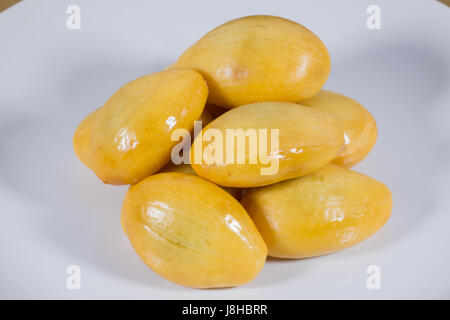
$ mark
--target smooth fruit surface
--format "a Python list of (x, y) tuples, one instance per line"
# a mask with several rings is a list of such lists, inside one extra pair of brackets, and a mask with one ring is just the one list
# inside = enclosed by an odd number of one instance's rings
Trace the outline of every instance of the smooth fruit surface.
[[(81, 122), (76, 129), (73, 139), (73, 144), (74, 150), (77, 156), (82, 163), (88, 167), (90, 167), (90, 157), (89, 159), (90, 151), (90, 141), (92, 124), (95, 116), (100, 108), (98, 108), (92, 112), (86, 117)], [(202, 121), (202, 126), (204, 126), (211, 122), (213, 118), (210, 113), (206, 110), (204, 110), (201, 116), (198, 120)], [(183, 172), (186, 170), (178, 168)], [(189, 169), (185, 168), (187, 170)]]
[[(251, 104), (230, 110), (214, 120), (202, 130), (201, 135), (197, 136), (191, 149), (191, 165), (197, 174), (222, 186), (237, 187), (253, 187), (266, 185), (288, 179), (305, 175), (324, 166), (333, 160), (340, 152), (344, 143), (343, 134), (334, 117), (327, 113), (293, 103), (273, 102)], [(218, 138), (207, 139), (205, 134), (219, 134)], [(228, 134), (232, 131), (238, 135), (238, 139)], [(252, 162), (252, 158), (254, 154), (258, 155), (257, 160)], [(222, 149), (222, 157), (216, 157), (220, 151)], [(278, 129), (278, 137), (272, 136)], [(217, 141), (222, 139), (222, 148)], [(239, 144), (239, 140), (243, 141), (245, 145)], [(254, 139), (252, 144), (250, 137)]]
[(130, 184), (135, 183), (159, 170), (169, 161), (172, 147), (179, 142), (171, 140), (171, 133), (178, 128), (192, 130), (195, 120), (200, 118), (206, 101), (208, 90), (205, 82), (200, 74), (192, 70), (184, 69), (174, 69), (144, 76), (128, 83), (121, 88), (109, 99), (104, 106), (84, 120), (74, 139), (74, 147), (82, 144), (79, 140), (85, 140), (89, 147), (76, 147), (76, 151), (82, 162), (87, 164), (105, 183), (116, 184)]
[(325, 167), (307, 176), (282, 182), (262, 188), (248, 189), (241, 202), (244, 207), (250, 215), (264, 239), (269, 249), (269, 255), (282, 258), (303, 258), (316, 256), (334, 252), (357, 244), (379, 230), (388, 221), (392, 207), (392, 197), (390, 191), (383, 183), (364, 175), (330, 163)]
[[(160, 172), (175, 172), (194, 175), (197, 175), (190, 164), (181, 164), (177, 165), (171, 162), (169, 162), (166, 166), (161, 169)], [(239, 200), (242, 192), (242, 189), (238, 188), (226, 187), (220, 187), (224, 190), (230, 194), (235, 198)]]
[(74, 134), (73, 139), (73, 147), (76, 154), (80, 161), (85, 165), (90, 168), (90, 140), (91, 134), (92, 124), (96, 115), (97, 115), (100, 108), (98, 108), (86, 116), (77, 127)]
[(237, 286), (250, 281), (260, 272), (266, 260), (267, 248), (251, 219), (237, 200), (217, 186), (197, 176), (178, 173), (161, 173), (149, 177), (130, 187), (123, 204), (122, 213), (122, 223), (134, 249), (143, 261), (158, 274), (171, 281), (188, 287), (203, 288)]
[(345, 148), (332, 163), (347, 167), (352, 167), (364, 159), (374, 146), (377, 138), (377, 127), (374, 119), (367, 109), (356, 101), (341, 94), (326, 90), (322, 90), (310, 99), (300, 102), (300, 104), (311, 107), (317, 110), (325, 111), (335, 116), (344, 132), (345, 144)]
[(280, 17), (259, 15), (240, 18), (228, 22), (214, 29), (208, 33), (183, 53), (179, 59), (172, 67), (183, 67), (192, 68), (200, 72), (206, 79), (210, 92), (208, 102), (215, 105), (231, 108), (250, 103), (266, 101), (282, 101), (295, 102), (310, 98), (319, 91), (327, 79), (330, 69), (330, 58), (326, 47), (316, 35), (298, 23)]

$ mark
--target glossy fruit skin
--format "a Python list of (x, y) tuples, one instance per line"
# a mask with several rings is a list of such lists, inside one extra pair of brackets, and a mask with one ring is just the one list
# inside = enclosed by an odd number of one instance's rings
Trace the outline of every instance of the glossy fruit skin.
[[(202, 149), (206, 150), (212, 142), (201, 140), (200, 134), (194, 141), (191, 151), (191, 165), (197, 174), (221, 186), (236, 187), (241, 188), (262, 186), (305, 175), (324, 166), (337, 157), (344, 144), (343, 134), (334, 117), (327, 113), (293, 103), (277, 102), (265, 102), (251, 104), (230, 110), (214, 120), (202, 130), (202, 135), (209, 129), (219, 130), (224, 138), (223, 146), (224, 161), (226, 156), (231, 151), (226, 149), (226, 130), (233, 129), (240, 129), (244, 131), (251, 129), (258, 132), (258, 139), (262, 139), (258, 129), (266, 129), (268, 138), (272, 129), (279, 129), (279, 148), (268, 153), (269, 159), (278, 159), (278, 170), (276, 174), (266, 175), (261, 175), (261, 168), (270, 166), (260, 163), (250, 164), (248, 150), (246, 150), (244, 164), (235, 163), (216, 164), (198, 163), (194, 154), (198, 148), (195, 144), (202, 144)], [(234, 155), (237, 155), (237, 142), (234, 146)], [(271, 149), (270, 141), (268, 142), (267, 151)]]
[(392, 208), (392, 197), (390, 191), (383, 183), (364, 175), (340, 166), (330, 164), (325, 167), (307, 176), (282, 182), (262, 188), (248, 189), (241, 202), (253, 220), (268, 246), (270, 256), (284, 258), (306, 258), (331, 253), (357, 244), (379, 230), (389, 219)]
[[(90, 168), (90, 139), (92, 124), (95, 116), (98, 112), (100, 107), (92, 112), (86, 117), (83, 120), (76, 129), (73, 139), (73, 147), (76, 154), (80, 161), (85, 165)], [(202, 120), (202, 125), (205, 126), (213, 120), (213, 118), (210, 113), (206, 110), (204, 110), (201, 116), (198, 120)], [(179, 171), (183, 173), (190, 173), (184, 171), (189, 171), (189, 168), (183, 166), (183, 168), (177, 168), (180, 170), (172, 170), (177, 172)], [(191, 168), (190, 171), (195, 174), (195, 173)]]
[(208, 103), (220, 106), (231, 108), (250, 103), (266, 101), (278, 101), (295, 102), (307, 99), (316, 94), (325, 83), (329, 73), (331, 64), (329, 55), (325, 46), (315, 34), (301, 25), (286, 19), (273, 16), (258, 15), (240, 18), (228, 22), (212, 30), (183, 53), (179, 59), (172, 67), (183, 67), (192, 68), (200, 72), (206, 79), (210, 92)]
[(123, 204), (122, 213), (123, 226), (135, 251), (148, 266), (161, 276), (180, 285), (197, 288), (210, 288), (235, 286), (250, 282), (261, 270), (267, 257), (267, 248), (251, 219), (236, 199), (215, 185), (197, 176), (171, 172), (153, 175), (130, 187)]
[[(177, 165), (171, 162), (169, 162), (166, 166), (161, 169), (160, 172), (175, 172), (194, 175), (197, 176), (196, 172), (195, 172), (190, 164), (181, 164)], [(239, 188), (225, 187), (220, 187), (224, 190), (230, 194), (239, 201), (243, 190)]]
[(327, 112), (335, 116), (344, 132), (345, 142), (345, 148), (333, 162), (334, 163), (349, 168), (354, 166), (365, 158), (374, 146), (377, 138), (377, 128), (376, 123), (372, 115), (361, 104), (354, 100), (341, 94), (326, 90), (322, 90), (310, 99), (300, 102), (300, 104), (319, 110)]
[[(181, 128), (192, 130), (195, 120), (200, 118), (206, 101), (208, 90), (205, 82), (201, 75), (193, 70), (183, 69), (173, 69), (152, 74), (133, 80), (118, 90), (96, 113), (90, 120), (86, 119), (86, 123), (90, 122), (91, 126), (89, 140), (88, 155), (81, 157), (102, 181), (111, 184), (133, 184), (156, 172), (170, 160), (171, 149), (178, 141), (171, 141), (171, 135), (174, 130)], [(78, 135), (81, 129), (77, 129), (78, 133), (74, 139), (74, 145), (80, 145), (79, 139), (86, 135)], [(82, 127), (89, 127), (85, 123)]]

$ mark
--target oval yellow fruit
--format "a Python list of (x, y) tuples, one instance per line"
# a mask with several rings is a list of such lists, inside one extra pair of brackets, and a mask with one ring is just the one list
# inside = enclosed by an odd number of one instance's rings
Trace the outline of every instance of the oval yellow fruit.
[(295, 102), (310, 98), (319, 91), (327, 79), (330, 69), (330, 58), (326, 47), (316, 35), (298, 23), (280, 17), (259, 15), (240, 18), (228, 22), (212, 30), (184, 52), (176, 63), (170, 67), (183, 67), (192, 68), (200, 72), (206, 79), (210, 92), (208, 103), (230, 108), (250, 103), (266, 101), (278, 101)]
[(142, 260), (159, 275), (180, 285), (197, 288), (207, 288), (237, 286), (249, 282), (261, 271), (267, 257), (267, 248), (259, 233), (247, 213), (236, 199), (217, 186), (197, 176), (178, 173), (161, 173), (149, 177), (130, 187), (123, 204), (122, 213), (122, 223), (133, 247)]
[[(152, 74), (133, 80), (118, 90), (90, 119), (83, 121), (74, 138), (74, 147), (80, 144), (79, 139), (88, 141), (88, 154), (80, 157), (81, 153), (86, 154), (78, 147), (77, 155), (94, 171), (96, 175), (106, 183), (115, 184), (130, 184), (135, 183), (156, 172), (160, 169), (169, 161), (172, 147), (179, 141), (172, 141), (171, 136), (174, 130), (181, 128), (192, 130), (194, 121), (200, 118), (206, 101), (208, 90), (205, 82), (201, 75), (194, 70), (182, 69), (175, 69)], [(91, 126), (88, 140), (86, 133), (89, 122)]]
[(222, 186), (235, 187), (253, 187), (266, 185), (307, 174), (324, 166), (337, 157), (344, 144), (344, 136), (334, 117), (327, 113), (293, 103), (273, 102), (263, 102), (243, 106), (231, 110), (212, 121), (196, 138), (191, 149), (191, 165), (197, 174)]
[(300, 104), (311, 107), (317, 110), (325, 111), (335, 116), (344, 132), (345, 144), (345, 148), (332, 163), (347, 167), (351, 167), (355, 165), (365, 158), (374, 146), (377, 138), (377, 128), (375, 120), (369, 112), (361, 104), (354, 100), (341, 94), (326, 90), (321, 90), (319, 93), (310, 99), (300, 102)]
[[(90, 143), (91, 131), (93, 120), (100, 107), (92, 112), (86, 117), (81, 122), (76, 129), (73, 139), (73, 147), (76, 154), (79, 159), (82, 163), (88, 167), (90, 167), (90, 157), (89, 159), (90, 151)], [(213, 119), (212, 115), (206, 110), (204, 110), (201, 116), (198, 120), (202, 121), (202, 125), (206, 125), (212, 121)], [(180, 171), (184, 171), (183, 169)]]
[(357, 244), (379, 230), (389, 219), (392, 207), (392, 197), (390, 191), (383, 183), (364, 175), (330, 163), (325, 167), (309, 175), (299, 178), (281, 182), (267, 187), (248, 189), (241, 202), (253, 220), (268, 246), (270, 256), (284, 258), (306, 258), (331, 253)]
[[(177, 165), (171, 162), (165, 166), (165, 167), (160, 170), (160, 172), (175, 172), (194, 175), (197, 175), (190, 164), (181, 164)], [(242, 193), (242, 189), (238, 188), (227, 187), (223, 187), (221, 188), (230, 194), (235, 198), (239, 200)]]

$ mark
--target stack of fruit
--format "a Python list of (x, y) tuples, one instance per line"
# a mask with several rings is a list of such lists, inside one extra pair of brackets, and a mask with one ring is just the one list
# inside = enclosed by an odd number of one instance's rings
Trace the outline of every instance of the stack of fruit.
[[(252, 16), (233, 20), (214, 29), (183, 53), (178, 61), (163, 71), (141, 77), (124, 85), (100, 108), (88, 115), (77, 128), (74, 137), (74, 148), (79, 159), (103, 181), (110, 184), (131, 184), (124, 201), (122, 211), (122, 226), (138, 255), (151, 269), (169, 280), (189, 287), (202, 288), (237, 286), (252, 280), (262, 269), (268, 255), (281, 258), (305, 258), (331, 253), (358, 243), (379, 230), (389, 218), (392, 206), (390, 190), (382, 183), (349, 169), (363, 159), (375, 144), (377, 131), (374, 119), (361, 104), (343, 95), (322, 89), (330, 70), (330, 59), (327, 49), (317, 36), (301, 25), (282, 18), (270, 16)], [(196, 119), (208, 125), (197, 133), (191, 147), (191, 135)]]

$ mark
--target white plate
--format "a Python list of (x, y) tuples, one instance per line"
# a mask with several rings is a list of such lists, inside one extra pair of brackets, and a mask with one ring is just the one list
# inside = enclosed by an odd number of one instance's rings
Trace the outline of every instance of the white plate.
[[(75, 298), (211, 299), (390, 298), (450, 298), (450, 103), (450, 9), (437, 1), (332, 1), (232, 0), (222, 1), (24, 1), (0, 14), (0, 207), (2, 219), (0, 237), (0, 298)], [(90, 111), (103, 104), (116, 89), (133, 78), (159, 70), (174, 61), (183, 50), (212, 28), (230, 19), (251, 14), (274, 14), (300, 22), (318, 34), (326, 44), (332, 56), (332, 72), (325, 87), (354, 97), (372, 112), (378, 123), (379, 138), (373, 151), (357, 169), (386, 183), (393, 191), (394, 205), (391, 219), (381, 231), (361, 244), (342, 252), (318, 258), (293, 261), (269, 261), (255, 281), (241, 287), (222, 290), (194, 290), (175, 285), (156, 275), (142, 263), (132, 249), (120, 227), (120, 208), (126, 188), (104, 185), (76, 158), (72, 149), (72, 135), (79, 121)], [(375, 2), (381, 8), (381, 30), (369, 30), (366, 25), (368, 6)], [(80, 5), (81, 13), (81, 30), (66, 29), (67, 7), (72, 4)], [(66, 286), (68, 265), (78, 265), (81, 269), (81, 290), (69, 290)], [(369, 265), (378, 265), (381, 271), (381, 290), (367, 288), (367, 270)]]

